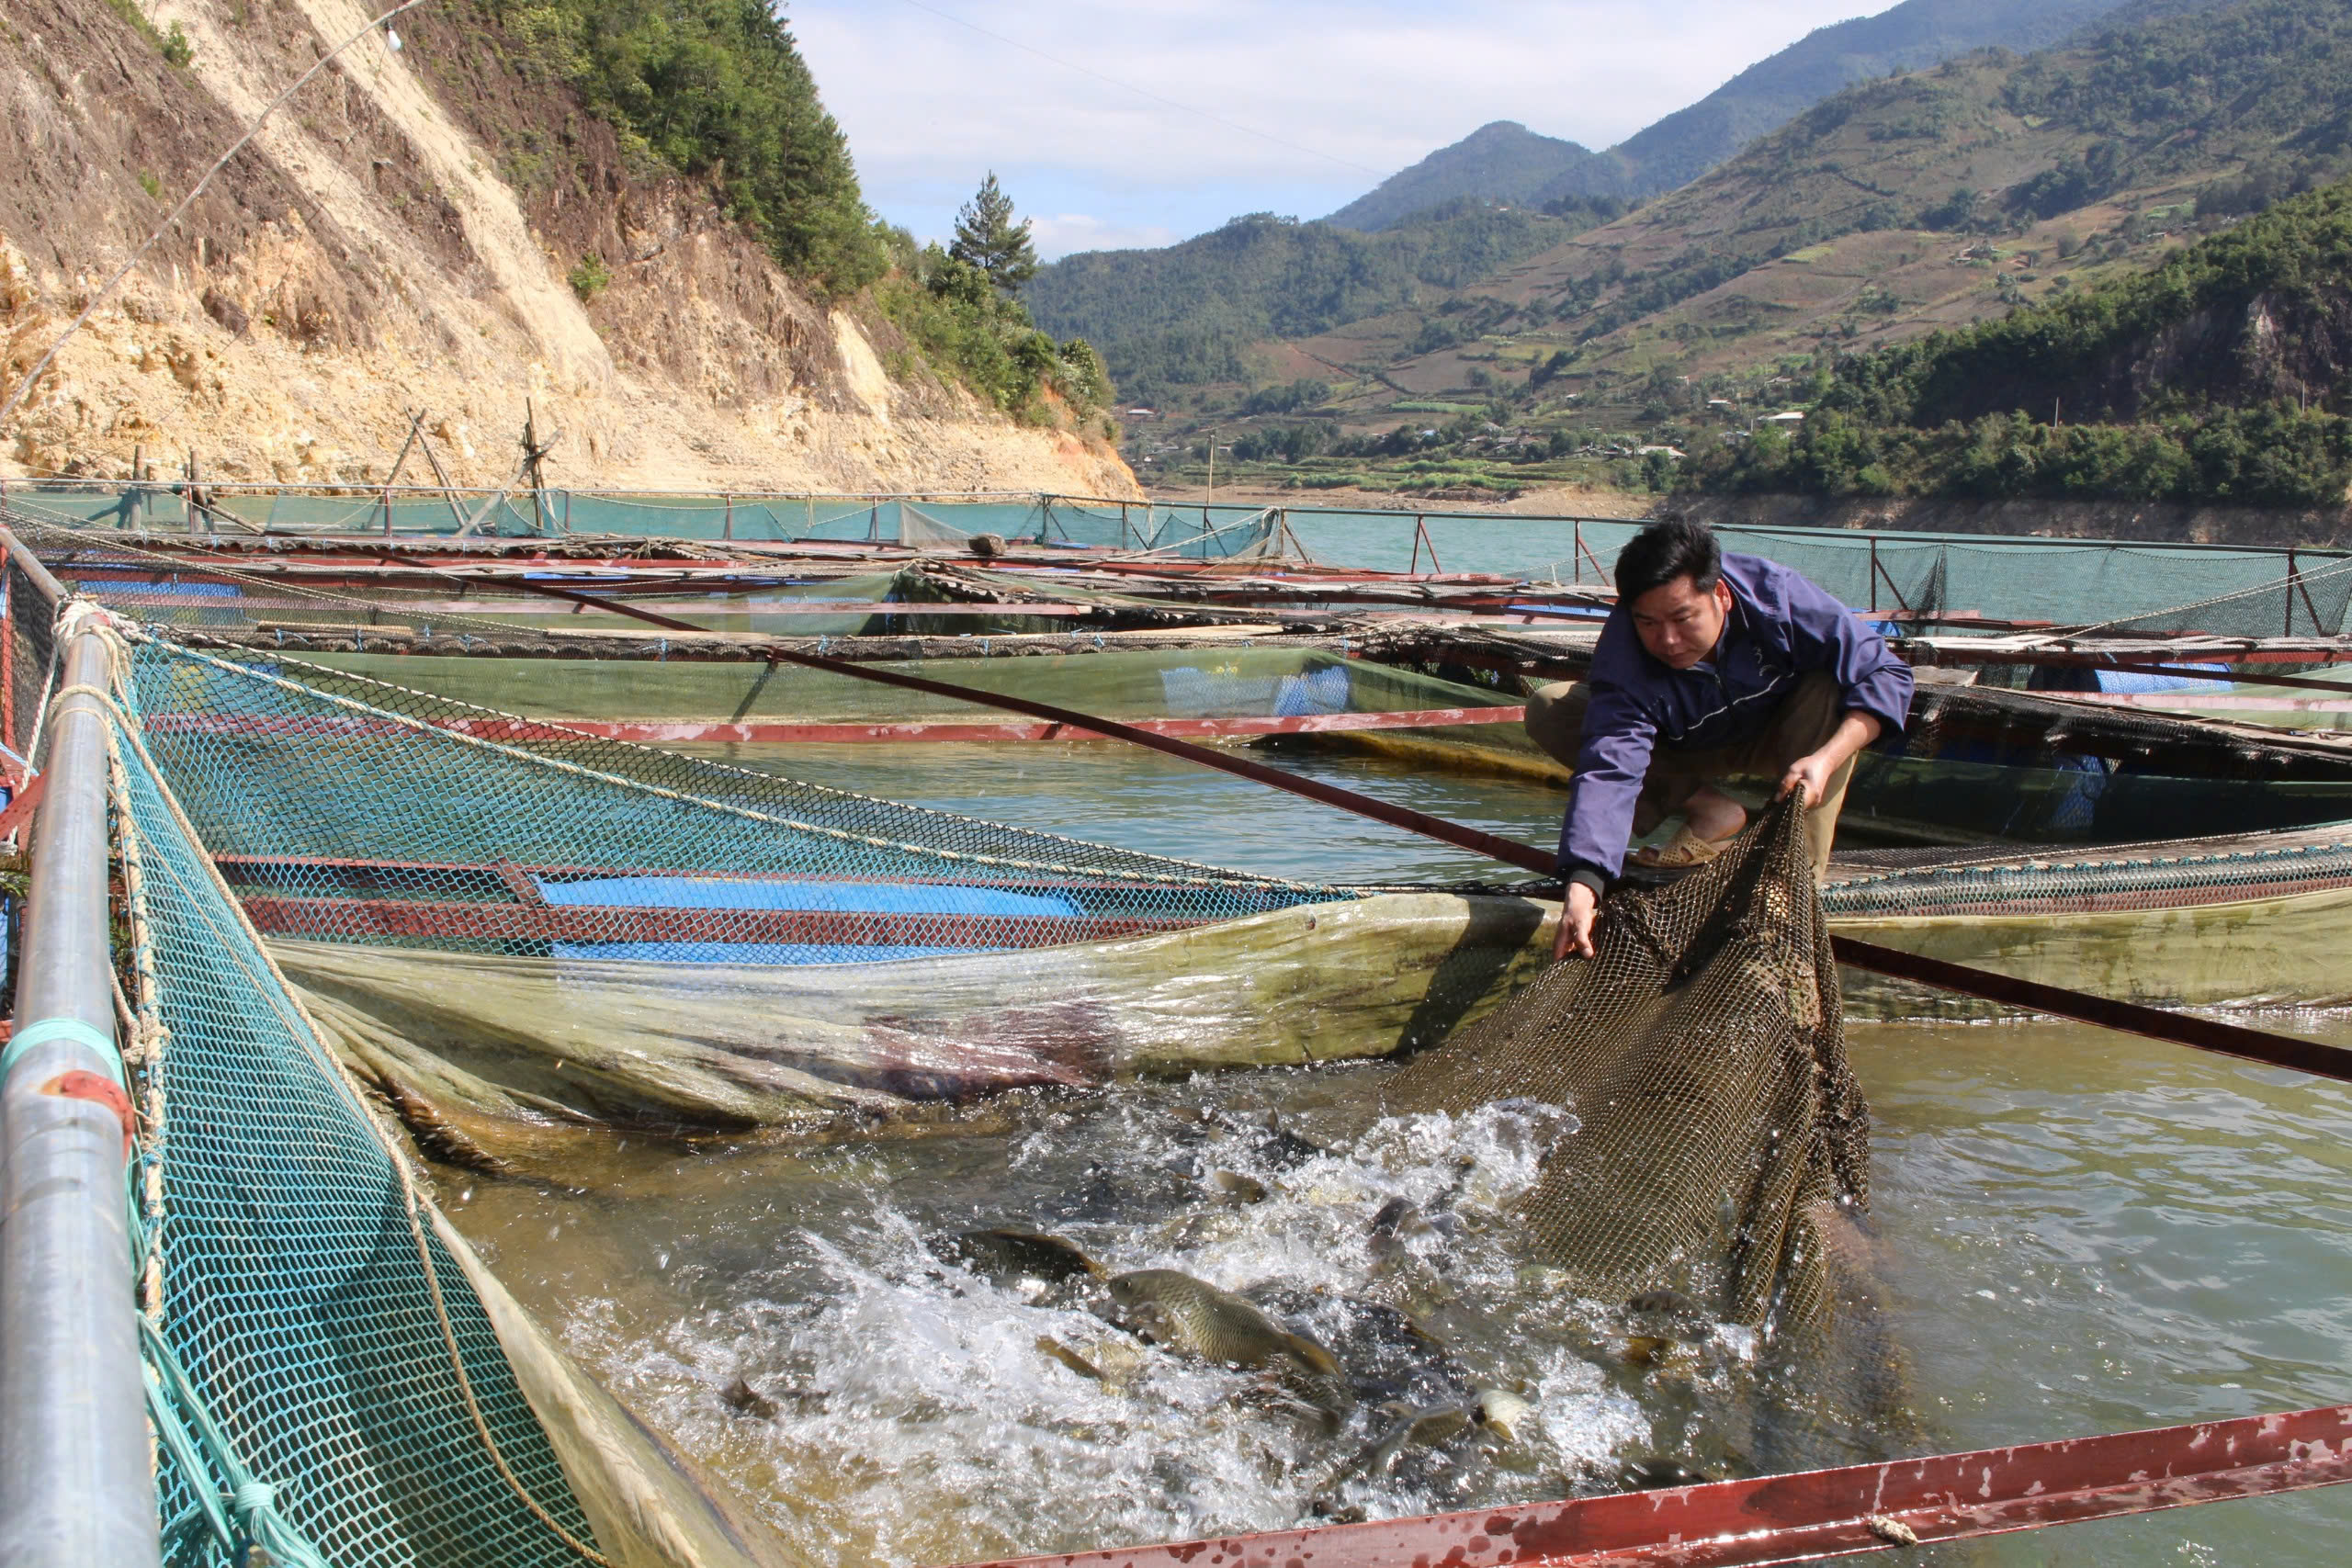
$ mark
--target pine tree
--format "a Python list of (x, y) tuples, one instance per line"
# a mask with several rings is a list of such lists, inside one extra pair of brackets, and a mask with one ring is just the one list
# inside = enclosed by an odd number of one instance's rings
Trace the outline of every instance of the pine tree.
[(988, 174), (973, 199), (959, 209), (950, 255), (982, 270), (996, 287), (1009, 293), (1017, 292), (1039, 269), (1027, 219), (1013, 221), (1014, 209), (1012, 199), (1002, 192), (992, 171)]

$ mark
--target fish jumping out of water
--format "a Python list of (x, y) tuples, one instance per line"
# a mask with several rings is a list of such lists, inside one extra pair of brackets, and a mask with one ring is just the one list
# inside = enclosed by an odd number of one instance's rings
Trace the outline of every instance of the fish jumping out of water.
[(992, 1228), (967, 1230), (933, 1240), (930, 1249), (942, 1259), (1001, 1285), (1017, 1289), (1029, 1282), (1048, 1288), (1099, 1276), (1104, 1271), (1074, 1245), (1057, 1236), (1016, 1230)]
[(1244, 1173), (1220, 1168), (1210, 1170), (1204, 1179), (1204, 1185), (1214, 1201), (1227, 1205), (1243, 1206), (1264, 1201), (1270, 1194), (1264, 1183)]
[(1228, 1367), (1268, 1369), (1312, 1383), (1336, 1384), (1342, 1375), (1340, 1363), (1328, 1348), (1307, 1337), (1289, 1331), (1251, 1302), (1175, 1269), (1143, 1269), (1114, 1276), (1107, 1284), (1113, 1305), (1122, 1324), (1149, 1342)]

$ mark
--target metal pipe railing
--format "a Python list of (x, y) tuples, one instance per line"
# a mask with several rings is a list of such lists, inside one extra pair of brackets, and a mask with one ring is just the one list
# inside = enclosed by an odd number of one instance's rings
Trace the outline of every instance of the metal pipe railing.
[[(0, 1066), (0, 1568), (150, 1568), (161, 1557), (125, 1198), (131, 1116), (115, 1032), (109, 955), (107, 715), (93, 695), (66, 694), (51, 705), (44, 797), (34, 824), (31, 879), (14, 1032)], [(62, 687), (108, 687), (110, 650), (95, 626), (72, 633), (62, 661)]]

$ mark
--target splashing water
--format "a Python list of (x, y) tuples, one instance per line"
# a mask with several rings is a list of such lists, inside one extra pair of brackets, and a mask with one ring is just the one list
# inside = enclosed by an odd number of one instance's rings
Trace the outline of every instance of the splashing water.
[[(1363, 1126), (1364, 1071), (1197, 1080), (1077, 1100), (1025, 1100), (1001, 1134), (704, 1157), (670, 1168), (684, 1188), (653, 1191), (637, 1176), (614, 1182), (630, 1200), (486, 1187), (465, 1220), (494, 1249), (502, 1233), (581, 1288), (560, 1314), (573, 1349), (658, 1424), (729, 1474), (815, 1562), (940, 1562), (1413, 1514), (1620, 1488), (1629, 1457), (1650, 1477), (1720, 1472), (1739, 1461), (1702, 1416), (1752, 1357), (1752, 1336), (1699, 1323), (1631, 1359), (1625, 1305), (1576, 1301), (1512, 1248), (1508, 1208), (1577, 1120), (1561, 1108), (1511, 1101), (1468, 1115), (1385, 1119), (1351, 1139), (1327, 1130)], [(1103, 1273), (1166, 1268), (1241, 1294), (1339, 1355), (1353, 1396), (1318, 1410), (1254, 1370), (1217, 1366), (1148, 1344), (1108, 1321), (1099, 1281), (1056, 1284), (943, 1260), (942, 1238), (978, 1226), (1048, 1234), (1080, 1247)], [(1532, 1410), (1485, 1424), (1473, 1413), (1487, 1388), (1523, 1399)], [(670, 1258), (666, 1269), (630, 1267), (636, 1251)]]

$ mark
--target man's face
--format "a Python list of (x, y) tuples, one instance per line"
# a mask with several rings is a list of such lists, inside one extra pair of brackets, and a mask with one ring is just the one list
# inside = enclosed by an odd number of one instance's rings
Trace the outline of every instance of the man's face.
[(1673, 670), (1688, 670), (1707, 658), (1718, 642), (1732, 604), (1731, 590), (1720, 578), (1711, 591), (1698, 591), (1690, 576), (1682, 575), (1647, 592), (1632, 602), (1630, 609), (1638, 637), (1647, 652)]

